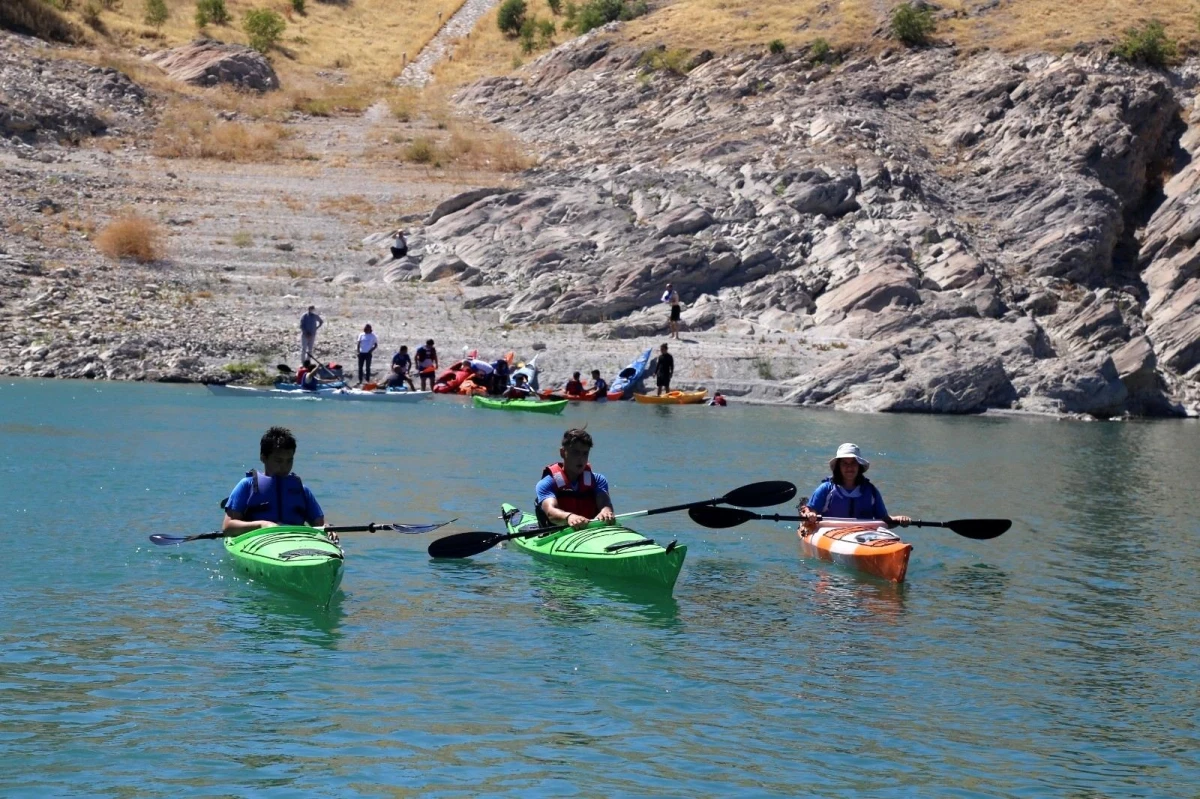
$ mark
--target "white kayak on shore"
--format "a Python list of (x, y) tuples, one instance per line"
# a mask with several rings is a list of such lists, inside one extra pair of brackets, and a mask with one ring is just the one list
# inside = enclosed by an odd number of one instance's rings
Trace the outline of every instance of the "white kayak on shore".
[(262, 388), (250, 386), (207, 384), (208, 391), (218, 396), (261, 397), (280, 399), (362, 401), (385, 402), (418, 402), (432, 395), (430, 391), (386, 391), (382, 390), (370, 391), (348, 388), (329, 388), (323, 387), (313, 391), (296, 388)]

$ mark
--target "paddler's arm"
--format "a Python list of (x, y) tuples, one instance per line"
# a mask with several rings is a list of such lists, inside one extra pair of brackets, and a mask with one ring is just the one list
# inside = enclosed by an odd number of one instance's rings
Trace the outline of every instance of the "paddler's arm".
[(611, 522), (615, 520), (615, 516), (612, 502), (610, 497), (607, 492), (598, 492), (596, 499), (600, 510), (595, 518), (602, 521)]
[(224, 519), (222, 525), (222, 532), (239, 535), (243, 533), (275, 526), (277, 526), (277, 522), (262, 520), (250, 521), (242, 519), (242, 513), (226, 509)]
[(556, 498), (550, 497), (542, 502), (541, 509), (551, 523), (569, 526), (578, 529), (586, 526), (591, 520), (581, 515), (570, 513), (558, 508)]

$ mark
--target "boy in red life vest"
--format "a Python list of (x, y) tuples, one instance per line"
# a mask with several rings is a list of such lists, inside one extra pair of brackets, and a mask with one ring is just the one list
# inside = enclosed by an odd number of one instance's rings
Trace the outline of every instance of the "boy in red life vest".
[(568, 429), (563, 436), (560, 451), (562, 462), (546, 466), (536, 487), (538, 519), (545, 525), (558, 524), (580, 529), (593, 520), (614, 521), (614, 514), (607, 480), (603, 475), (593, 472), (587, 459), (594, 443), (590, 435), (584, 429)]

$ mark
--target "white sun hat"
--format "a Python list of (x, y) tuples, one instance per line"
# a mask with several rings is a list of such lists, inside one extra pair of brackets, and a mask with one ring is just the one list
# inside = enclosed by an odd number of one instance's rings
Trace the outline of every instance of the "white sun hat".
[(853, 458), (860, 464), (863, 474), (869, 469), (870, 463), (862, 457), (860, 448), (856, 445), (852, 443), (843, 443), (838, 449), (835, 456), (828, 462), (831, 470), (835, 468), (837, 461), (843, 458)]

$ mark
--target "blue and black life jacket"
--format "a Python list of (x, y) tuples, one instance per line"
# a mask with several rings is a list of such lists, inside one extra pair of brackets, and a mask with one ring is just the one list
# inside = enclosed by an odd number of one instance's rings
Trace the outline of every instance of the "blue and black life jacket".
[[(281, 478), (274, 478), (252, 470), (245, 475), (251, 479), (252, 490), (243, 514), (245, 521), (270, 521), (286, 525), (304, 525), (309, 519), (309, 511), (304, 488), (299, 475), (291, 474)], [(219, 505), (225, 510), (229, 498), (224, 498)]]
[(860, 477), (858, 497), (846, 497), (838, 490), (838, 486), (832, 483), (832, 477), (826, 477), (822, 484), (831, 484), (821, 508), (811, 508), (822, 516), (841, 518), (872, 520), (880, 518), (877, 508), (884, 506), (877, 488), (866, 477)]

